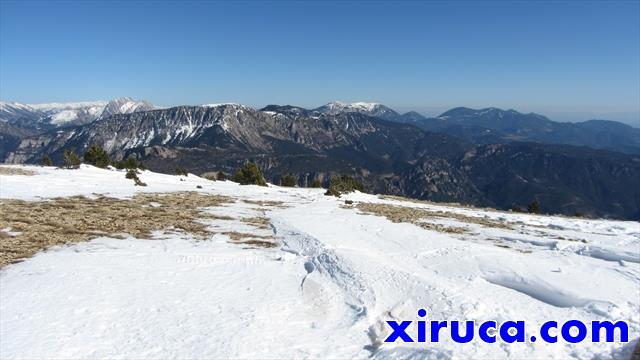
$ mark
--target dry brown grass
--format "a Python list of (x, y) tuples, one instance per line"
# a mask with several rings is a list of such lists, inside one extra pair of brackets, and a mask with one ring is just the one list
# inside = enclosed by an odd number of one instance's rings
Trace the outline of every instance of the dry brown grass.
[(222, 234), (226, 235), (233, 241), (239, 241), (245, 239), (255, 238), (262, 239), (269, 239), (273, 238), (270, 236), (266, 236), (248, 233), (244, 233), (232, 231), (228, 231), (226, 232), (222, 232)]
[(267, 218), (263, 217), (245, 217), (240, 220), (244, 222), (252, 225), (258, 227), (256, 228), (265, 229), (269, 229), (269, 221)]
[(477, 208), (472, 205), (463, 205), (459, 203), (445, 202), (439, 202), (427, 200), (422, 200), (411, 198), (394, 195), (389, 195), (381, 194), (377, 197), (384, 200), (390, 200), (407, 202), (419, 204), (437, 205), (442, 206), (447, 206), (461, 208)]
[(246, 240), (244, 241), (240, 241), (236, 243), (241, 244), (252, 246), (251, 247), (269, 248), (273, 248), (278, 246), (277, 243), (268, 241), (256, 240)]
[(257, 205), (261, 207), (271, 207), (282, 208), (287, 206), (281, 201), (272, 201), (266, 200), (262, 201), (248, 200), (242, 200), (246, 203), (254, 205)]
[(10, 175), (8, 176), (14, 175), (18, 175), (31, 176), (36, 174), (36, 172), (35, 171), (18, 168), (8, 167), (4, 166), (0, 166), (0, 175)]
[(426, 222), (425, 219), (432, 218), (444, 218), (453, 219), (465, 223), (471, 223), (489, 227), (510, 229), (509, 224), (488, 219), (468, 216), (451, 212), (435, 211), (425, 209), (385, 204), (365, 203), (358, 203), (355, 207), (364, 213), (383, 216), (395, 223), (410, 223), (429, 230), (434, 230), (439, 232), (454, 233), (458, 234), (466, 232), (465, 228), (453, 226), (447, 226)]
[(276, 247), (277, 245), (272, 236), (266, 236), (248, 233), (243, 233), (232, 231), (230, 232), (224, 232), (221, 234), (227, 235), (230, 239), (232, 243), (249, 245), (257, 247), (269, 248)]
[[(152, 231), (171, 229), (187, 232), (203, 238), (207, 231), (205, 226), (196, 219), (219, 217), (198, 210), (205, 207), (217, 206), (232, 201), (226, 197), (190, 192), (176, 192), (163, 194), (151, 193), (135, 195), (131, 200), (123, 200), (101, 196), (95, 199), (90, 199), (80, 196), (65, 198), (56, 198), (49, 201), (32, 202), (19, 200), (0, 200), (0, 229), (10, 228), (12, 232), (20, 232), (14, 237), (0, 230), (0, 267), (30, 256), (38, 251), (54, 245), (84, 241), (100, 236), (110, 236), (122, 238), (128, 234), (140, 238), (149, 237)], [(161, 206), (151, 206), (152, 202)]]

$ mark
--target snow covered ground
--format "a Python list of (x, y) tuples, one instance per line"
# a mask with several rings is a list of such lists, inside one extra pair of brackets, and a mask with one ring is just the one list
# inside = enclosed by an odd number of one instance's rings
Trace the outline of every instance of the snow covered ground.
[[(21, 167), (38, 172), (34, 176), (0, 175), (0, 197), (31, 200), (78, 195), (129, 198), (137, 192), (196, 191), (232, 197), (236, 201), (206, 210), (221, 217), (202, 220), (212, 232), (207, 240), (199, 240), (189, 234), (157, 231), (150, 239), (100, 237), (88, 242), (55, 247), (0, 270), (0, 359), (27, 358), (493, 358), (627, 358), (640, 335), (640, 223), (533, 215), (388, 199), (356, 192), (338, 199), (323, 195), (323, 189), (240, 186), (235, 183), (144, 172), (139, 176), (148, 187), (136, 187), (119, 171), (82, 166), (80, 170), (63, 170), (47, 167)], [(440, 343), (383, 343), (390, 331), (385, 320), (417, 320), (416, 311), (421, 308), (428, 309), (428, 320), (524, 320), (538, 326), (549, 320), (625, 320), (630, 326), (630, 343), (542, 343), (486, 344), (478, 340), (459, 345), (446, 338)], [(365, 203), (384, 204), (465, 216), (430, 217), (423, 221), (465, 228), (463, 233), (441, 232), (360, 212), (356, 205)], [(273, 237), (279, 246), (271, 248), (244, 246), (231, 242), (225, 230)], [(508, 224), (510, 228), (488, 227), (479, 222), (462, 222), (466, 216)], [(240, 219), (265, 216), (269, 226), (259, 228)]]

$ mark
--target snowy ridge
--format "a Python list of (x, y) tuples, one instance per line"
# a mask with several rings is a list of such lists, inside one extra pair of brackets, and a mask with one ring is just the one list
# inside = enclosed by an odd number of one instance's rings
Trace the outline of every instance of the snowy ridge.
[(369, 116), (378, 117), (387, 120), (393, 120), (398, 118), (399, 114), (393, 110), (381, 104), (373, 102), (362, 102), (346, 103), (338, 101), (333, 101), (314, 110), (319, 112), (333, 115), (346, 112), (354, 112), (364, 114)]
[[(78, 170), (65, 170), (48, 167), (11, 166), (37, 172), (34, 176), (0, 175), (1, 197), (33, 201), (62, 196), (86, 195), (93, 198), (99, 194), (126, 199), (138, 192), (194, 191), (231, 197), (234, 201), (205, 210), (214, 217), (200, 220), (213, 232), (208, 240), (198, 240), (184, 233), (158, 231), (149, 239), (99, 237), (93, 241), (52, 248), (0, 270), (0, 358), (296, 358), (628, 358), (640, 334), (640, 229), (637, 222), (597, 220), (523, 214), (380, 197), (356, 192), (339, 198), (324, 196), (322, 189), (243, 186), (227, 181), (211, 181), (192, 175), (180, 177), (144, 171), (138, 176), (149, 186), (137, 188), (121, 171), (100, 169), (84, 165)], [(417, 308), (427, 308), (429, 320), (524, 320), (533, 326), (549, 320), (624, 320), (629, 323), (631, 343), (558, 343), (486, 344), (477, 340), (461, 345), (446, 339), (438, 344), (383, 343), (389, 332), (386, 320), (415, 320)], [(442, 232), (405, 222), (392, 222), (382, 215), (365, 214), (356, 207), (365, 204), (402, 207), (414, 211), (445, 213), (451, 216), (424, 217), (423, 222), (465, 228), (465, 233)], [(277, 248), (242, 247), (229, 241), (227, 230), (274, 237)], [(267, 227), (257, 227), (241, 220), (261, 216), (267, 218)], [(259, 205), (266, 201), (279, 202), (276, 206)], [(510, 225), (506, 227), (490, 227), (492, 222)], [(355, 206), (345, 206), (345, 199), (353, 201)]]
[(27, 105), (32, 108), (43, 111), (66, 110), (79, 109), (83, 108), (98, 107), (103, 107), (107, 105), (107, 101), (98, 101), (73, 102), (59, 103), (49, 103), (27, 104)]
[(3, 111), (12, 112), (10, 113), (15, 113), (22, 110), (23, 111), (32, 111), (36, 109), (30, 105), (26, 104), (23, 104), (15, 102), (10, 102), (0, 101), (0, 110)]
[(49, 125), (54, 127), (70, 125), (82, 125), (116, 114), (126, 114), (141, 111), (152, 110), (157, 107), (145, 101), (137, 101), (127, 97), (123, 97), (107, 101), (95, 101), (56, 103), (25, 104), (17, 103), (0, 102), (0, 120), (8, 122), (20, 121), (21, 123), (26, 117), (32, 122), (25, 125), (33, 126)]

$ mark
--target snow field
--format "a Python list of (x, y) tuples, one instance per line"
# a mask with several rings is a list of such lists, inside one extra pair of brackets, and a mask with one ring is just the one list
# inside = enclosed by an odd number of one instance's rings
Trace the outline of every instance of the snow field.
[[(231, 182), (212, 182), (193, 175), (181, 177), (143, 171), (139, 178), (149, 186), (137, 187), (120, 172), (83, 166), (78, 170), (15, 166), (36, 171), (35, 176), (0, 176), (0, 198), (39, 200), (60, 196), (104, 194), (125, 199), (137, 192), (199, 191), (233, 197), (236, 202), (206, 209), (221, 218), (201, 220), (213, 234), (207, 240), (197, 240), (188, 234), (159, 230), (149, 239), (116, 239), (101, 237), (88, 242), (51, 248), (31, 258), (0, 270), (0, 358), (239, 358), (451, 358), (568, 358), (626, 358), (631, 348), (618, 343), (562, 343), (485, 344), (478, 340), (459, 345), (446, 338), (438, 344), (383, 343), (390, 330), (385, 320), (416, 320), (417, 308), (428, 310), (427, 320), (526, 320), (532, 333), (547, 320), (627, 320), (631, 338), (635, 342), (640, 334), (640, 224), (631, 222), (517, 214), (441, 204), (409, 202), (356, 193), (338, 199), (324, 196), (321, 189), (240, 186)], [(345, 198), (357, 203), (376, 203), (447, 212), (510, 223), (511, 229), (489, 227), (445, 217), (427, 218), (423, 220), (467, 229), (461, 234), (431, 231), (409, 223), (394, 223), (381, 216), (366, 214), (344, 205)], [(233, 242), (227, 231), (273, 239), (279, 246), (268, 248)], [(266, 227), (245, 219), (266, 217)], [(257, 203), (279, 201), (282, 206)]]

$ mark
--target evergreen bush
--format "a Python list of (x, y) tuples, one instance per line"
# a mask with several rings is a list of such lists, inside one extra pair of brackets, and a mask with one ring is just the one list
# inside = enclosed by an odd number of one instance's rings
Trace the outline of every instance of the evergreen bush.
[(286, 187), (295, 187), (297, 184), (297, 180), (294, 176), (290, 175), (286, 175), (282, 177), (280, 182), (281, 186)]
[(147, 186), (147, 184), (141, 181), (138, 176), (137, 171), (134, 169), (128, 169), (126, 175), (124, 176), (128, 179), (132, 179), (133, 180), (135, 185), (138, 186)]
[(42, 158), (40, 164), (44, 166), (51, 166), (53, 165), (51, 160), (49, 156), (46, 153)]
[(325, 195), (334, 196), (338, 197), (343, 194), (349, 193), (357, 190), (358, 191), (364, 192), (364, 186), (358, 181), (352, 177), (345, 175), (335, 176), (331, 177), (329, 187)]
[(74, 150), (72, 150), (68, 149), (64, 151), (63, 156), (63, 163), (65, 168), (72, 169), (77, 169), (81, 163), (81, 161), (80, 157), (76, 154)]
[(84, 161), (89, 164), (102, 168), (106, 168), (110, 163), (109, 157), (107, 153), (100, 145), (94, 144), (84, 153)]
[(541, 210), (540, 208), (540, 204), (537, 199), (535, 199), (528, 205), (527, 209), (529, 213), (535, 214), (539, 214)]
[(238, 169), (235, 174), (233, 180), (234, 181), (242, 185), (255, 185), (266, 186), (266, 182), (260, 170), (256, 164), (251, 162), (247, 162), (244, 166)]

